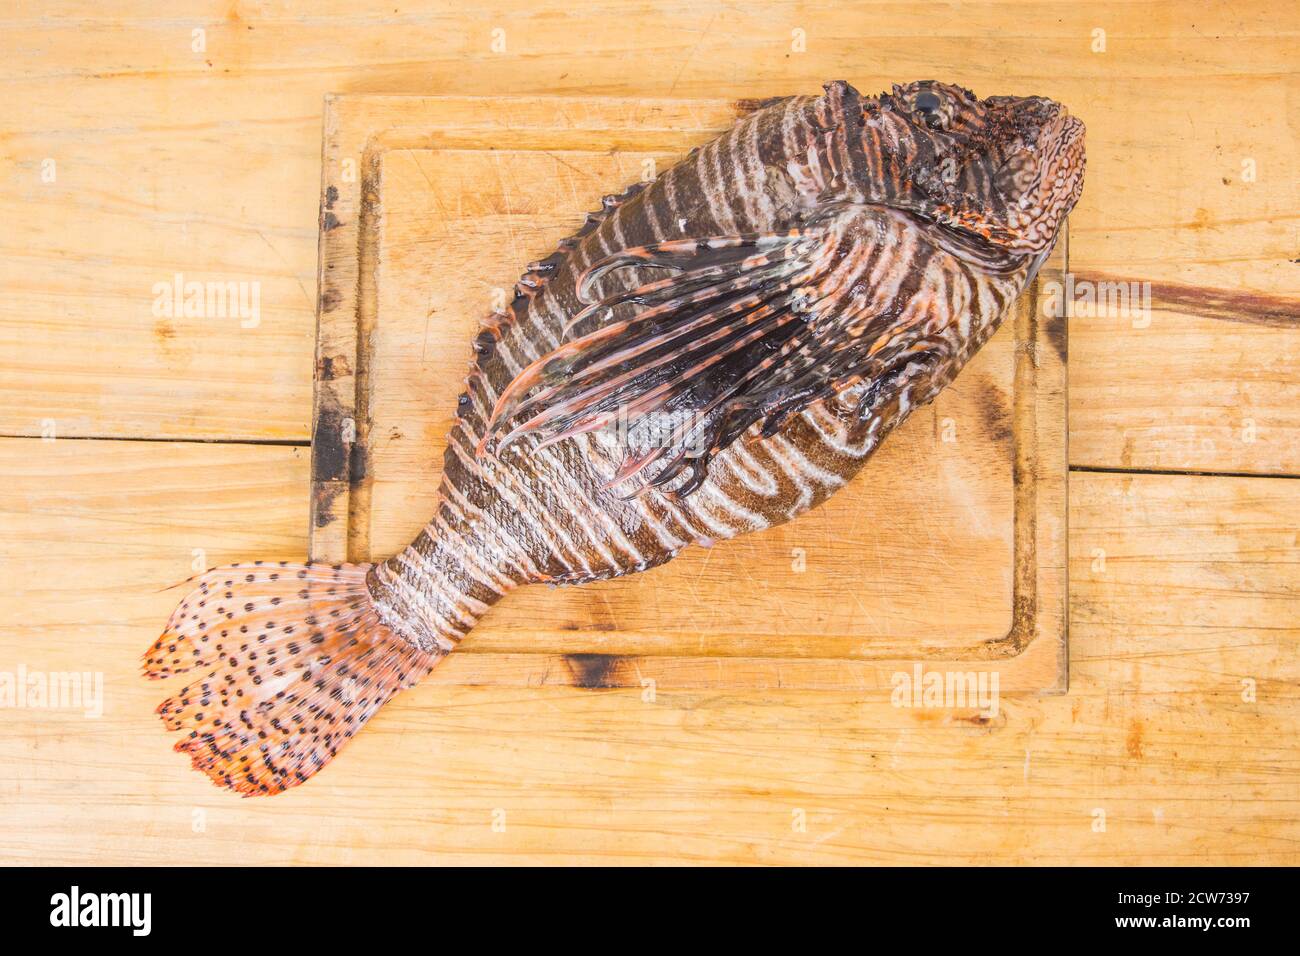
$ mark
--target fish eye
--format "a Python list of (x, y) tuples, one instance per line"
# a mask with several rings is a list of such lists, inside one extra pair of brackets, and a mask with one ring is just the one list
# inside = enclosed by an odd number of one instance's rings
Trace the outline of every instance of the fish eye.
[(916, 96), (914, 102), (914, 108), (921, 116), (926, 125), (933, 130), (942, 127), (943, 118), (941, 112), (941, 103), (938, 95), (930, 91), (921, 91)]

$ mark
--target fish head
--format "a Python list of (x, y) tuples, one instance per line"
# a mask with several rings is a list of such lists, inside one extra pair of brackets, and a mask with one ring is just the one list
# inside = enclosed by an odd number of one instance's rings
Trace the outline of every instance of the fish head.
[(891, 93), (861, 99), (860, 143), (868, 155), (861, 169), (880, 171), (867, 182), (854, 184), (864, 200), (898, 208), (1011, 254), (1034, 255), (1051, 247), (1060, 225), (1081, 196), (1085, 163), (1084, 124), (1059, 103), (1043, 97), (997, 96), (981, 99), (960, 86), (931, 81), (895, 85)]

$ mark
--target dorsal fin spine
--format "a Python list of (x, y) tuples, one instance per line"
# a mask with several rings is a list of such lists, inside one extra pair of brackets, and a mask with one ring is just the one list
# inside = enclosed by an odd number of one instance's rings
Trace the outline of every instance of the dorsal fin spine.
[(650, 183), (638, 180), (620, 193), (602, 196), (600, 209), (586, 214), (583, 224), (576, 232), (560, 240), (554, 252), (544, 258), (530, 263), (514, 287), (512, 300), (505, 310), (491, 312), (482, 322), (474, 340), (476, 356), (470, 363), (470, 373), (464, 381), (466, 388), (470, 387), (471, 379), (482, 370), (478, 360), (488, 354), (493, 346), (505, 336), (507, 328), (516, 324), (525, 316), (530, 301), (544, 290), (551, 277), (557, 273), (580, 242), (613, 216), (621, 206), (641, 192)]

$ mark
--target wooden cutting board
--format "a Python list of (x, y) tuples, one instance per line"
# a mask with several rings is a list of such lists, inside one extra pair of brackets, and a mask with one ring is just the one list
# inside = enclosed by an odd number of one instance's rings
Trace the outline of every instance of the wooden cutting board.
[[(567, 589), (524, 588), (495, 607), (433, 679), (452, 683), (700, 688), (806, 687), (890, 692), (897, 674), (996, 672), (1000, 691), (1062, 692), (1066, 685), (1066, 324), (1039, 306), (1043, 284), (1064, 281), (1065, 239), (1015, 313), (946, 392), (892, 435), (858, 478), (819, 509), (781, 528), (687, 552), (666, 566), (628, 578)], [(470, 343), (481, 317), (505, 304), (526, 263), (546, 256), (607, 194), (654, 175), (731, 124), (750, 103), (593, 97), (482, 98), (355, 95), (325, 101), (310, 552), (318, 560), (378, 560), (404, 547), (433, 513), (446, 435), (471, 354)]]

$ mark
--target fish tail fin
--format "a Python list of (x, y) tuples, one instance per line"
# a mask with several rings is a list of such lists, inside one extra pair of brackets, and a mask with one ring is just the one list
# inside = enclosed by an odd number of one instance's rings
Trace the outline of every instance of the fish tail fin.
[(156, 708), (169, 730), (186, 732), (175, 748), (189, 755), (193, 766), (218, 785), (248, 796), (279, 793), (311, 778), (396, 693), (419, 682), (447, 652), (439, 648), (424, 650), (385, 623), (371, 597), (366, 577), (375, 565), (259, 562), (215, 568), (194, 579), (194, 589), (174, 611), (162, 635), (144, 655), (144, 675), (157, 679), (193, 671), (203, 673)]

